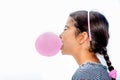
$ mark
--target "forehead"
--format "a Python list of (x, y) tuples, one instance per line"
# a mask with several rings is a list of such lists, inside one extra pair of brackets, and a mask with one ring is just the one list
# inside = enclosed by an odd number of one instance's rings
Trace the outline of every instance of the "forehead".
[(74, 18), (68, 17), (66, 24), (68, 26), (74, 26), (75, 21), (72, 19)]
[(75, 33), (77, 36), (79, 32), (80, 33), (79, 27), (78, 29), (75, 25), (76, 23), (76, 22), (72, 17), (68, 17), (65, 27), (69, 27), (71, 29), (76, 31)]

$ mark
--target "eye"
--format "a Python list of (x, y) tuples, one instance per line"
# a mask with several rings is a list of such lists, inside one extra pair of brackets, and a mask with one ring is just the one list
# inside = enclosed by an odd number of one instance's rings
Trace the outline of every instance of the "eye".
[(65, 26), (64, 31), (68, 29), (66, 28)]
[(64, 31), (68, 29), (68, 27), (69, 26), (65, 25)]

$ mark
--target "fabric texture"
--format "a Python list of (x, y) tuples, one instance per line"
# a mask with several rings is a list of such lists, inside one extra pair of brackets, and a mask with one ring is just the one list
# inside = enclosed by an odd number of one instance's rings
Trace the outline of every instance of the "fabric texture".
[(111, 80), (111, 78), (110, 78), (108, 73), (107, 70), (106, 66), (103, 65), (99, 63), (95, 63), (87, 62), (87, 63), (80, 65), (78, 69), (76, 71), (72, 77), (72, 80)]

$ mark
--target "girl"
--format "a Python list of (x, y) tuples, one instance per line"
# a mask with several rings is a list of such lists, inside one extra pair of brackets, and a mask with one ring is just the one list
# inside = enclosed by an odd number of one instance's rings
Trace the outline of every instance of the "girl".
[[(63, 45), (61, 49), (62, 54), (65, 54), (72, 55), (75, 59), (79, 66), (79, 67), (76, 71), (72, 77), (72, 80), (116, 80), (116, 71), (115, 71), (113, 66), (112, 66), (111, 62), (107, 53), (107, 49), (106, 48), (108, 43), (109, 35), (109, 30), (108, 32), (109, 25), (107, 20), (105, 17), (105, 16), (98, 12), (94, 11), (90, 11), (90, 12), (83, 10), (79, 11), (77, 11), (70, 14), (66, 23), (64, 31), (60, 36), (61, 40), (62, 38)], [(96, 54), (100, 54), (103, 55), (108, 67), (108, 71), (109, 69), (110, 73), (107, 72), (107, 70), (106, 66), (102, 65), (100, 62), (100, 61), (96, 55)]]

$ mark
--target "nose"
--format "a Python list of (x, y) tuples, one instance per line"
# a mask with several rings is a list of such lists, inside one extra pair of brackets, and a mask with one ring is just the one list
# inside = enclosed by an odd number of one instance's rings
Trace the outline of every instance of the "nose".
[(62, 38), (63, 34), (62, 32), (59, 36), (62, 40)]

